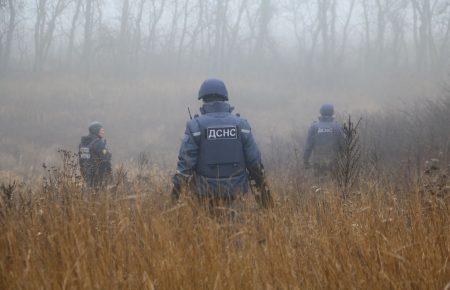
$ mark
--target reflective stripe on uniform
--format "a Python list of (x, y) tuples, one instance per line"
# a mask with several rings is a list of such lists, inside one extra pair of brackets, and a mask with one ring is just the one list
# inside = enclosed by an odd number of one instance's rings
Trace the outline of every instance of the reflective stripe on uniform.
[(243, 129), (241, 129), (242, 134), (243, 133), (246, 133), (247, 134), (251, 132), (251, 130)]
[(194, 132), (193, 135), (195, 137), (202, 135), (201, 134), (201, 132)]

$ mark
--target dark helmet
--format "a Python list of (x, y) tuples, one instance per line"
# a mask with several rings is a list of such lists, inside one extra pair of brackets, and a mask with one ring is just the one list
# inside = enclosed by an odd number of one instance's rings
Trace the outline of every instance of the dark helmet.
[(320, 114), (325, 117), (330, 117), (334, 115), (334, 108), (332, 104), (324, 104), (320, 109)]
[(89, 133), (93, 135), (98, 135), (101, 128), (103, 128), (103, 125), (99, 122), (96, 121), (92, 122), (89, 126)]
[(213, 78), (211, 78), (204, 81), (200, 88), (198, 98), (200, 100), (208, 101), (209, 100), (217, 100), (228, 101), (228, 92), (224, 83), (222, 80)]

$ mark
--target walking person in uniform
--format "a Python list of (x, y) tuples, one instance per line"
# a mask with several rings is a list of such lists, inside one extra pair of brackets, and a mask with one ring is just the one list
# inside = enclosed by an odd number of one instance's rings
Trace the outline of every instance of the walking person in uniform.
[(189, 188), (198, 198), (211, 204), (219, 202), (229, 205), (240, 195), (248, 192), (250, 180), (258, 190), (257, 201), (263, 206), (268, 207), (272, 202), (272, 198), (268, 188), (261, 158), (261, 154), (255, 141), (248, 121), (232, 113), (233, 109), (228, 102), (228, 93), (224, 82), (218, 79), (207, 79), (200, 87), (198, 98), (204, 102), (200, 109), (201, 115), (195, 117), (187, 123), (179, 153), (176, 173), (173, 178), (173, 186), (172, 197), (177, 200), (183, 190)]
[(111, 158), (112, 156), (107, 147), (105, 136), (105, 131), (101, 123), (97, 122), (92, 122), (89, 127), (89, 135), (82, 137), (79, 146), (79, 160), (81, 175), (88, 186), (94, 188), (99, 188), (107, 185), (111, 179), (112, 173)]
[[(324, 104), (319, 111), (321, 115), (318, 120), (313, 123), (309, 129), (304, 154), (304, 165), (307, 170), (312, 166), (314, 171), (314, 175), (322, 182), (329, 174), (333, 168), (339, 151), (343, 143), (343, 134), (341, 125), (334, 120), (334, 107), (330, 104)], [(310, 163), (310, 159), (312, 159), (312, 164)]]

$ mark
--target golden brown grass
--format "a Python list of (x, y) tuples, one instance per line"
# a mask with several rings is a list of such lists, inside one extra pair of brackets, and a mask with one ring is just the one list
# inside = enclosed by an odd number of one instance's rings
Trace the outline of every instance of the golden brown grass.
[(334, 191), (287, 192), (272, 211), (258, 210), (249, 195), (233, 207), (237, 214), (234, 218), (213, 216), (198, 206), (195, 201), (185, 198), (177, 205), (170, 204), (163, 182), (150, 182), (143, 186), (136, 182), (128, 185), (126, 190), (120, 186), (94, 195), (85, 193), (69, 182), (45, 189), (35, 189), (33, 194), (18, 191), (12, 204), (3, 203), (1, 208), (0, 231), (0, 288), (5, 289), (324, 289), (443, 289), (450, 281), (450, 219), (449, 202), (432, 198), (424, 198), (413, 192), (408, 195), (396, 194), (368, 186), (365, 192), (343, 202)]

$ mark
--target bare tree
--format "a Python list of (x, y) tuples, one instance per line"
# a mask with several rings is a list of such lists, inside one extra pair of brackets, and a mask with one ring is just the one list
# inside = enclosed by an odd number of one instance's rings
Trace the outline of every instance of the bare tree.
[(179, 65), (181, 62), (182, 55), (184, 50), (185, 40), (187, 38), (188, 26), (188, 21), (190, 14), (190, 8), (189, 4), (190, 2), (189, 0), (185, 0), (183, 7), (183, 17), (182, 28), (180, 36), (180, 38), (178, 46), (177, 61)]
[(18, 1), (10, 0), (7, 1), (8, 5), (9, 15), (8, 26), (6, 35), (6, 39), (4, 51), (3, 55), (0, 58), (2, 61), (3, 70), (7, 70), (8, 69), (11, 56), (11, 51), (13, 40), (14, 31), (16, 26), (16, 17)]
[(273, 11), (273, 7), (270, 0), (261, 0), (258, 10), (258, 26), (257, 37), (255, 43), (254, 52), (255, 50), (256, 55), (263, 56), (269, 48), (271, 49), (270, 37), (269, 32), (269, 27), (273, 17), (274, 16)]
[(391, 47), (389, 55), (390, 55), (392, 60), (391, 64), (392, 64), (394, 68), (398, 67), (401, 60), (403, 57), (406, 61), (408, 60), (407, 55), (405, 35), (406, 20), (405, 19), (407, 10), (406, 12), (407, 1), (401, 0), (403, 1), (397, 1), (389, 13), (387, 17), (391, 27), (392, 40)]
[(235, 21), (233, 25), (231, 26), (229, 36), (228, 55), (228, 59), (232, 59), (235, 55), (238, 55), (237, 49), (238, 49), (239, 34), (241, 27), (244, 14), (246, 8), (248, 4), (248, 0), (241, 0), (238, 9), (238, 13)]
[(179, 14), (180, 14), (179, 9), (179, 0), (172, 0), (173, 1), (172, 3), (173, 7), (171, 17), (169, 34), (168, 34), (165, 46), (166, 50), (166, 52), (172, 53), (175, 47), (175, 44), (178, 26)]
[(434, 12), (439, 2), (438, 0), (433, 1), (433, 5), (430, 0), (411, 0), (415, 17), (414, 23), (416, 48), (416, 62), (420, 71), (429, 69), (431, 65), (435, 65), (437, 61), (437, 51), (435, 43), (435, 39), (433, 33), (433, 22)]
[(322, 61), (322, 71), (327, 72), (329, 68), (331, 55), (330, 54), (331, 49), (330, 36), (330, 27), (328, 14), (329, 16), (329, 11), (332, 6), (332, 2), (329, 0), (319, 0), (318, 3), (318, 14), (319, 30), (321, 35), (322, 45), (322, 53), (321, 57)]
[(134, 42), (133, 40), (134, 46), (134, 51), (133, 53), (136, 60), (140, 58), (141, 54), (142, 46), (142, 22), (144, 10), (144, 6), (147, 1), (145, 0), (140, 0), (139, 3), (135, 23)]
[(48, 56), (49, 50), (51, 45), (53, 41), (54, 33), (56, 26), (56, 22), (70, 2), (69, 0), (57, 0), (53, 1), (45, 0), (38, 0), (36, 9), (37, 15), (35, 25), (35, 32), (34, 36), (35, 44), (35, 48), (34, 71), (40, 71), (43, 67)]
[(445, 29), (445, 33), (443, 39), (440, 50), (440, 58), (439, 63), (441, 63), (444, 68), (450, 65), (450, 59), (449, 61), (448, 51), (450, 51), (450, 3), (448, 3), (448, 4), (445, 8), (446, 11), (443, 12), (444, 18), (445, 19), (446, 18), (447, 20)]
[(199, 41), (198, 41), (201, 36), (202, 33), (205, 28), (204, 21), (205, 6), (204, 4), (205, 0), (198, 0), (196, 6), (195, 4), (194, 9), (196, 9), (198, 13), (197, 12), (196, 22), (191, 35), (190, 42), (185, 46), (189, 47), (190, 51), (189, 55), (190, 55), (192, 60), (195, 53), (195, 52), (198, 48), (197, 45)]
[(226, 39), (227, 27), (228, 23), (227, 22), (227, 16), (228, 10), (229, 0), (223, 1), (217, 1), (215, 8), (215, 15), (214, 38), (214, 45), (212, 61), (215, 70), (219, 71), (223, 70), (225, 43)]
[(369, 58), (370, 60), (372, 46), (371, 45), (371, 24), (370, 17), (369, 13), (368, 0), (362, 0), (363, 17), (364, 21), (364, 33), (363, 31), (365, 45), (362, 49), (364, 52), (362, 57), (365, 68), (369, 67)]
[(167, 1), (168, 0), (151, 0), (150, 2), (149, 27), (149, 31), (147, 45), (147, 49), (150, 54), (154, 51), (157, 41), (157, 30), (158, 26), (166, 7)]
[(350, 23), (352, 18), (356, 0), (351, 0), (349, 9), (348, 13), (346, 17), (345, 24), (343, 29), (341, 46), (339, 56), (337, 60), (337, 63), (338, 67), (341, 67), (343, 62), (346, 55), (347, 44), (349, 31)]
[(130, 4), (129, 0), (123, 0), (121, 15), (120, 28), (120, 33), (118, 41), (119, 41), (118, 45), (119, 49), (119, 58), (122, 59), (124, 58), (128, 51), (129, 41), (129, 30), (130, 8)]
[[(117, 63), (134, 67), (141, 63), (150, 63), (161, 68), (169, 63), (201, 67), (208, 66), (212, 71), (221, 72), (235, 65), (244, 68), (250, 62), (272, 63), (279, 60), (297, 70), (304, 80), (318, 80), (330, 85), (337, 78), (349, 74), (336, 74), (341, 71), (351, 73), (362, 71), (369, 74), (391, 71), (408, 70), (412, 68), (417, 72), (427, 72), (426, 76), (439, 77), (444, 75), (449, 64), (450, 30), (450, 3), (446, 0), (222, 0), (120, 0), (118, 22), (110, 16), (111, 1), (93, 0), (37, 0), (22, 10), (22, 0), (3, 0), (4, 4), (0, 11), (0, 69), (6, 71), (12, 65), (25, 67), (31, 63), (36, 71), (55, 68), (63, 63), (71, 67), (79, 57), (81, 66), (87, 71)], [(278, 54), (276, 44), (282, 39), (283, 54)]]
[(377, 12), (377, 31), (376, 35), (377, 53), (377, 59), (378, 63), (382, 63), (383, 61), (383, 56), (385, 43), (386, 23), (386, 15), (389, 8), (390, 2), (391, 1), (385, 0), (376, 0)]
[(82, 60), (85, 72), (87, 72), (87, 76), (90, 73), (92, 64), (91, 65), (92, 60), (93, 46), (93, 35), (94, 13), (94, 0), (85, 0), (85, 15), (83, 39), (83, 45)]
[(77, 0), (72, 19), (71, 24), (69, 35), (69, 38), (67, 52), (67, 61), (70, 67), (72, 64), (73, 53), (74, 47), (75, 35), (82, 6), (82, 0)]

